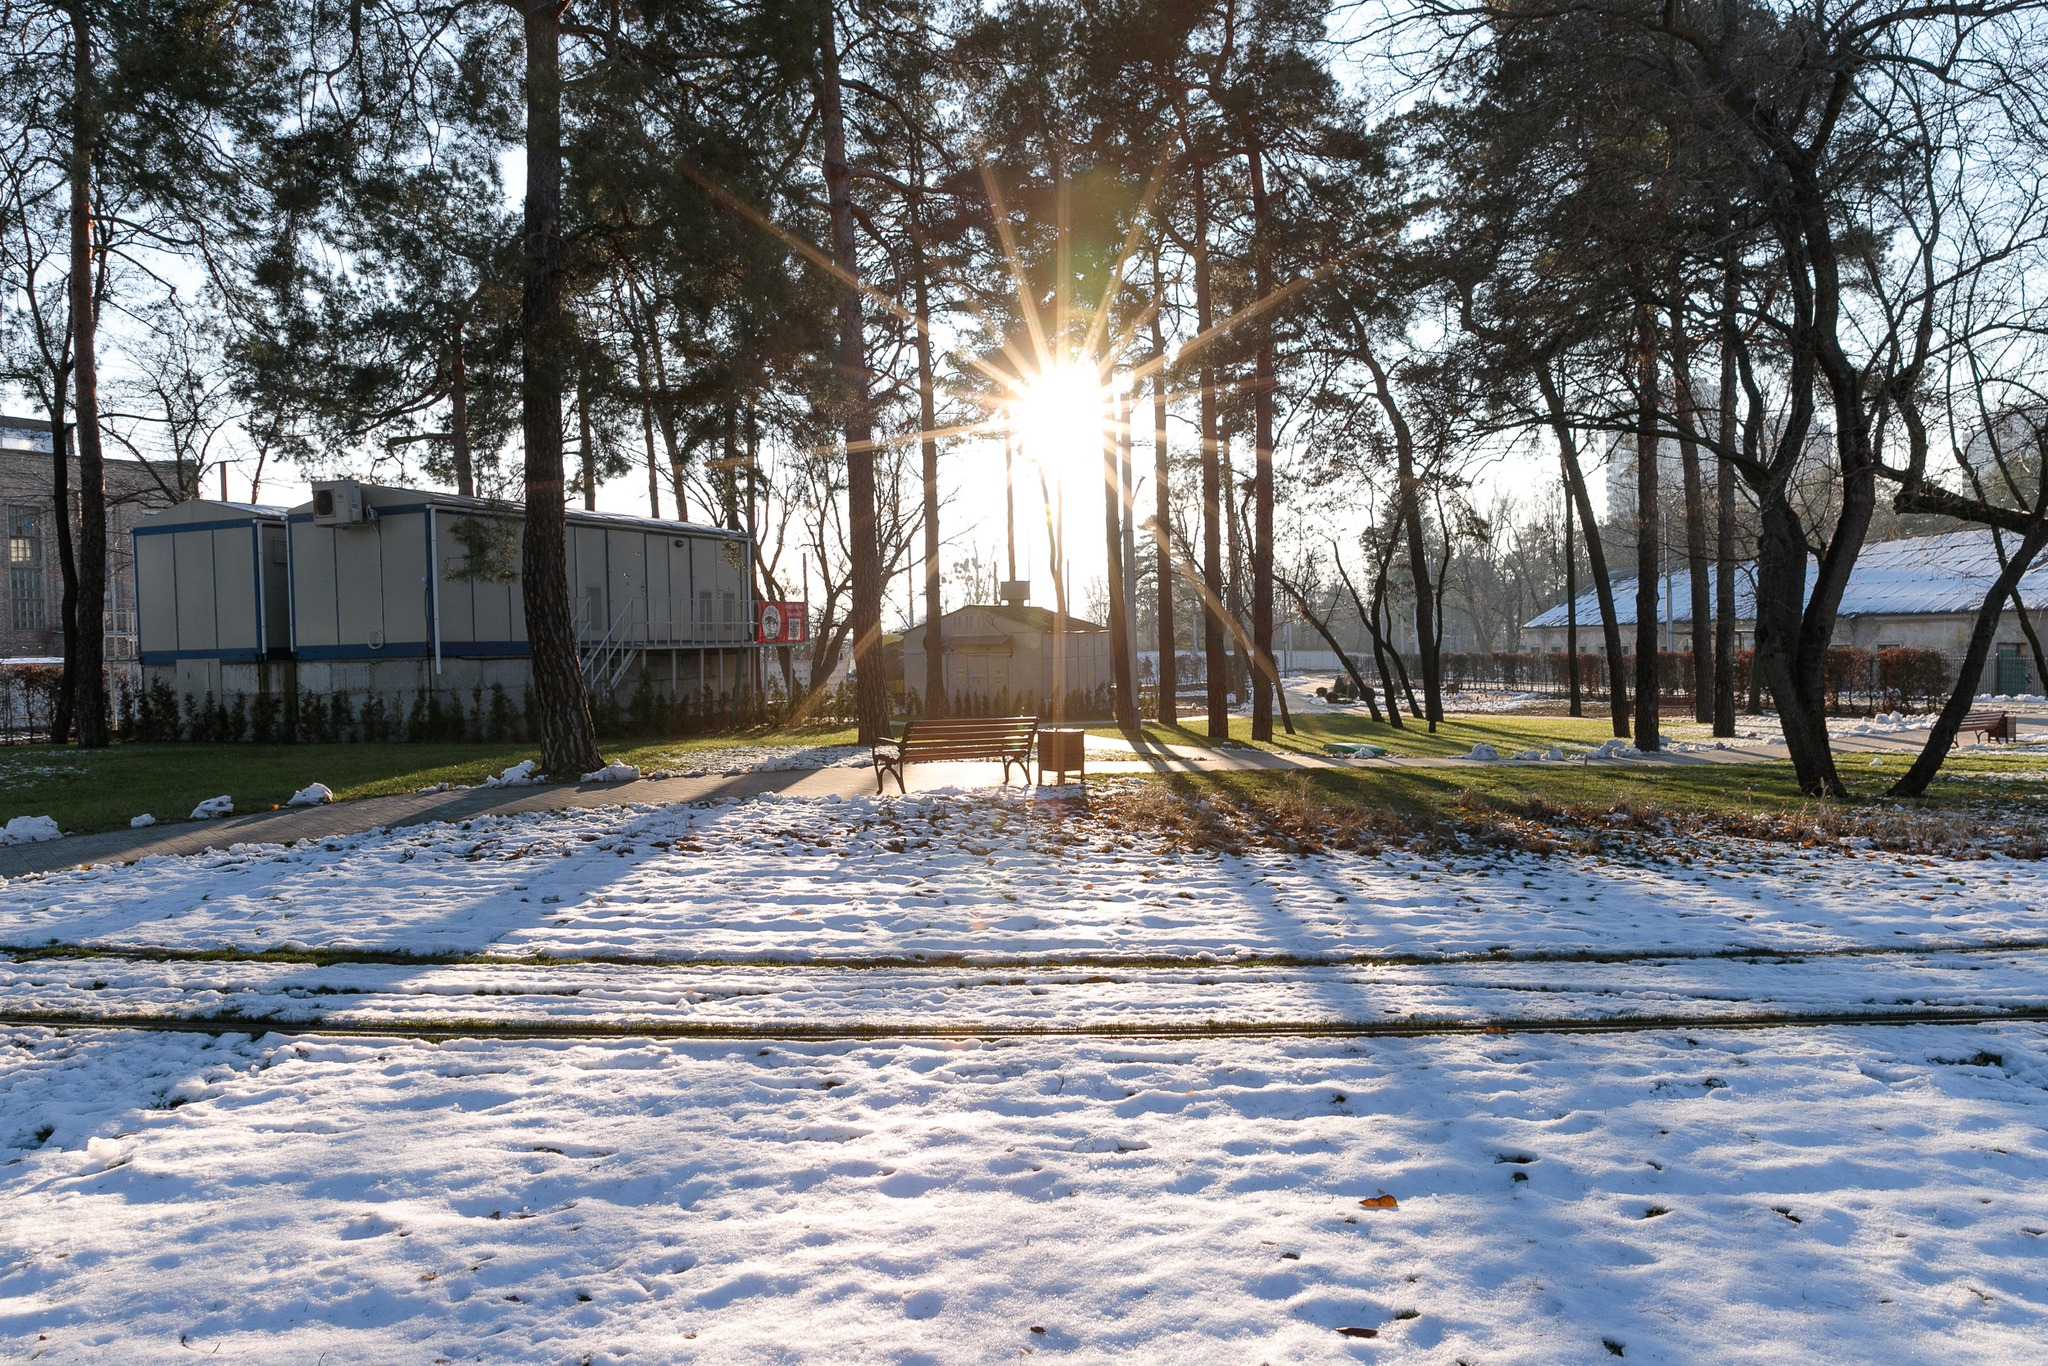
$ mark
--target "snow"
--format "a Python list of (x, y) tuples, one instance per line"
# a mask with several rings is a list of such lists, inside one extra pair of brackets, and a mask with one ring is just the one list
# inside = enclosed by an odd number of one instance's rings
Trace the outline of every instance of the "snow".
[(1603, 854), (1429, 856), (1391, 845), (1371, 855), (1206, 854), (1118, 824), (1115, 816), (1011, 789), (842, 798), (769, 797), (659, 807), (637, 804), (408, 827), (292, 846), (238, 844), (222, 852), (23, 877), (0, 889), (0, 944), (72, 943), (207, 950), (281, 945), (461, 953), (800, 962), (947, 955), (969, 962), (1138, 960), (1163, 955), (1238, 957), (1652, 950), (1663, 952), (1783, 951), (2048, 939), (2048, 864), (1995, 858), (1960, 864), (1833, 845), (1814, 849), (1726, 838), (1625, 840)]
[(131, 828), (145, 828), (157, 824), (157, 819), (153, 814), (144, 813), (131, 818), (129, 824)]
[(494, 777), (486, 778), (482, 786), (490, 788), (529, 785), (539, 782), (537, 762), (530, 760), (524, 760), (510, 766)]
[(1590, 760), (1606, 760), (1638, 756), (1640, 752), (1636, 747), (1620, 737), (1613, 737), (1602, 742), (1587, 753), (1584, 757)]
[(47, 816), (19, 816), (8, 820), (0, 830), (0, 846), (54, 840), (62, 837), (62, 832), (55, 820)]
[(641, 770), (636, 766), (618, 761), (614, 761), (595, 771), (583, 774), (581, 780), (585, 783), (627, 783), (637, 781), (641, 778)]
[(324, 784), (316, 782), (296, 792), (288, 799), (287, 806), (300, 806), (323, 805), (334, 801), (334, 792)]
[[(1604, 1338), (1635, 1360), (1806, 1362), (1816, 1341), (1856, 1342), (1859, 1361), (2034, 1360), (2048, 1317), (2040, 1296), (2048, 1032), (2012, 1026), (1373, 1041), (961, 1041), (810, 1044), (327, 1041), (16, 1030), (0, 1089), (10, 1164), (0, 1170), (0, 1333), (47, 1361), (213, 1355), (268, 1359), (569, 1361), (985, 1360), (1028, 1350), (1091, 1361), (1607, 1360)], [(1374, 1328), (1370, 1346), (1336, 1330)]]
[[(2048, 1216), (2048, 1025), (2028, 1021), (1727, 1029), (1758, 1016), (1993, 1013), (2045, 1004), (2048, 865), (1999, 857), (1957, 862), (1855, 846), (1660, 836), (1617, 823), (1596, 853), (1211, 851), (1138, 825), (1101, 784), (1084, 804), (1011, 788), (527, 813), (35, 875), (0, 885), (1, 1012), (62, 1014), (87, 1025), (0, 1032), (0, 1352), (58, 1362), (214, 1355), (277, 1360), (980, 1361), (1027, 1352), (1085, 1361), (1600, 1361), (1614, 1342), (1631, 1361), (1807, 1361), (1814, 1342), (1853, 1341), (1859, 1361), (2035, 1360), (2048, 1318), (2039, 1287)], [(1317, 1028), (1506, 1023), (1630, 1024), (1633, 1033), (1316, 1037)], [(159, 1015), (316, 1033), (157, 1033), (89, 1027), (97, 1019)], [(424, 1026), (585, 1028), (613, 1037), (420, 1040)], [(1299, 1037), (1162, 1036), (1214, 1028), (1291, 1028)], [(288, 945), (338, 952), (338, 962), (241, 955)], [(756, 1032), (741, 1039), (655, 1037), (687, 1028)], [(896, 1036), (789, 1041), (792, 1029)]]
[(1495, 762), (1501, 758), (1499, 751), (1491, 744), (1484, 742), (1477, 742), (1472, 747), (1462, 758), (1482, 762)]
[(198, 820), (223, 817), (233, 813), (234, 805), (231, 795), (225, 794), (202, 800), (192, 811), (189, 819)]

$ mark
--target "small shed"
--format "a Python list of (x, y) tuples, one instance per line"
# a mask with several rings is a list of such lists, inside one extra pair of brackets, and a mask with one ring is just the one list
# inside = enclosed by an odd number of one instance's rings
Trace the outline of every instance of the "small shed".
[(190, 501), (149, 514), (131, 532), (136, 575), (138, 656), (144, 668), (162, 671), (180, 692), (225, 697), (222, 665), (260, 665), (291, 657), (291, 585), (284, 509), (260, 505)]
[[(945, 673), (953, 703), (972, 707), (1042, 707), (1056, 676), (1055, 623), (1061, 620), (1056, 612), (1045, 608), (1006, 604), (963, 606), (940, 619)], [(1072, 707), (1078, 708), (1111, 685), (1109, 632), (1098, 624), (1070, 616), (1064, 618), (1065, 688)], [(920, 623), (906, 631), (903, 638), (904, 681), (908, 689), (922, 691), (926, 677), (926, 624)]]

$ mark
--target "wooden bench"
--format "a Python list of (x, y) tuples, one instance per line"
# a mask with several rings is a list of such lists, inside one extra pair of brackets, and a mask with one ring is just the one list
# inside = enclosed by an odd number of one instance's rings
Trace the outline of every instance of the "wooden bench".
[(1967, 714), (1960, 723), (1958, 734), (1973, 733), (1983, 736), (1987, 740), (2017, 742), (2016, 720), (2011, 713), (2000, 711), (1983, 711)]
[(956, 761), (1001, 761), (1004, 766), (1004, 783), (1008, 783), (1011, 764), (1028, 780), (1028, 762), (1037, 729), (1037, 717), (1030, 716), (990, 718), (918, 719), (907, 722), (901, 737), (872, 746), (878, 794), (884, 790), (884, 778), (891, 773), (897, 778), (900, 793), (906, 791), (903, 770), (910, 763)]

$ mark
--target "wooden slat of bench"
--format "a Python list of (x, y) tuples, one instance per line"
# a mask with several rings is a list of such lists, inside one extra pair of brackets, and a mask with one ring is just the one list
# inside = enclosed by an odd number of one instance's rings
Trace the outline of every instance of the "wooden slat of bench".
[(1006, 719), (984, 720), (914, 720), (906, 724), (906, 735), (919, 734), (984, 733), (1015, 733), (1029, 731), (1035, 727), (1035, 720), (1026, 718), (1019, 720)]

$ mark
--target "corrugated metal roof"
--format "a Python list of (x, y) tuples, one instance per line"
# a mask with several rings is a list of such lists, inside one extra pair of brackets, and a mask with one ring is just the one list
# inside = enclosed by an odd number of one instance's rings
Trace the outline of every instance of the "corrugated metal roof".
[[(1852, 571), (1840, 610), (1844, 617), (1975, 613), (2000, 569), (1990, 529), (1980, 529), (1867, 544)], [(1671, 622), (1691, 623), (1691, 574), (1676, 568), (1659, 586), (1661, 604)], [(1753, 564), (1740, 565), (1736, 578), (1737, 618), (1745, 621), (1754, 619)], [(1635, 625), (1635, 577), (1613, 579), (1618, 624)], [(2021, 595), (2031, 602), (2048, 597), (2048, 560), (2033, 566), (2021, 581)], [(1567, 605), (1560, 603), (1527, 622), (1525, 630), (1567, 625)], [(1599, 622), (1597, 594), (1589, 590), (1576, 601), (1581, 627)], [(1807, 579), (1809, 592), (1818, 566), (1809, 561)], [(1709, 592), (1713, 591), (1713, 574), (1709, 570)]]

